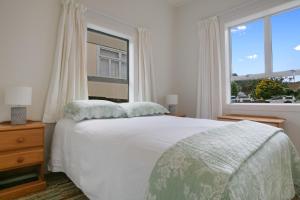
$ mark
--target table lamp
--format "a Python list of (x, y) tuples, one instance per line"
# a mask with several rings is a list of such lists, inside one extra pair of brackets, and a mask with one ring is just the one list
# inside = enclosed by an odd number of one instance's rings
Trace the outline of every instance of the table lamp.
[(11, 107), (11, 124), (26, 124), (26, 106), (31, 105), (32, 97), (32, 88), (30, 87), (10, 87), (12, 88), (7, 88), (5, 92), (5, 104), (10, 105)]
[(166, 100), (166, 104), (168, 105), (168, 109), (172, 115), (173, 114), (176, 113), (176, 107), (178, 103), (178, 95), (174, 94), (172, 95), (167, 95)]

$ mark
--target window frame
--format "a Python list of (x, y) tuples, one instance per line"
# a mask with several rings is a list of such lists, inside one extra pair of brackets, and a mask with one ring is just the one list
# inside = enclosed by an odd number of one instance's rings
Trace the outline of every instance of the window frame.
[[(101, 82), (108, 82), (115, 83), (128, 84), (129, 86), (130, 73), (129, 75), (130, 61), (130, 43), (129, 39), (118, 36), (108, 33), (98, 30), (96, 30), (93, 28), (88, 27), (87, 30), (88, 31), (96, 33), (105, 35), (116, 38), (121, 40), (126, 41), (127, 45), (127, 54), (126, 52), (127, 60), (126, 64), (127, 66), (127, 79), (120, 79), (103, 77), (95, 76), (88, 76), (88, 80), (91, 80)], [(98, 66), (100, 65), (98, 65), (100, 61), (99, 58), (100, 55), (98, 53), (101, 53), (98, 51), (99, 45), (97, 45), (97, 46), (97, 75), (99, 70)], [(108, 49), (112, 49), (112, 48), (101, 46), (102, 47)], [(121, 53), (121, 50), (120, 51)], [(129, 94), (128, 95), (129, 97)]]
[[(105, 30), (100, 28), (100, 27), (90, 24), (88, 24), (87, 27), (87, 32), (89, 31), (97, 33), (106, 35), (112, 37), (122, 40), (126, 41), (127, 45), (127, 54), (126, 52), (127, 60), (126, 64), (127, 66), (127, 78), (126, 80), (124, 79), (108, 78), (96, 76), (91, 76), (87, 75), (87, 77), (88, 81), (103, 82), (111, 83), (126, 84), (128, 85), (128, 98), (127, 102), (133, 101), (132, 100), (132, 93), (135, 93), (130, 91), (131, 89), (135, 89), (131, 86), (130, 80), (131, 76), (130, 75), (130, 68), (134, 69), (132, 65), (133, 65), (131, 60), (133, 60), (133, 53), (132, 42), (129, 41), (133, 39), (131, 39), (122, 35), (120, 35), (114, 32), (110, 31), (105, 32)], [(97, 48), (97, 54), (96, 59), (97, 65), (96, 69), (98, 74), (98, 66), (99, 58), (100, 58), (98, 54), (98, 45)], [(121, 59), (121, 64), (122, 62), (122, 57)], [(88, 43), (88, 41), (85, 42)]]
[[(282, 110), (281, 108), (294, 107), (291, 109), (287, 109), (290, 111), (299, 111), (300, 109), (292, 110), (295, 107), (300, 108), (300, 104), (283, 104), (251, 103), (242, 103), (244, 104), (236, 103), (232, 103), (230, 99), (231, 99), (231, 80), (250, 80), (262, 78), (278, 76), (277, 77), (283, 76), (300, 75), (300, 69), (277, 72), (273, 72), (273, 63), (272, 40), (272, 35), (271, 16), (294, 9), (300, 9), (300, 1), (294, 1), (263, 11), (259, 12), (255, 14), (222, 24), (224, 25), (224, 45), (225, 49), (224, 56), (226, 74), (225, 81), (225, 107), (232, 106), (236, 108), (245, 108), (246, 106), (250, 106), (249, 110), (257, 110), (257, 106), (264, 106), (266, 110), (271, 110), (268, 108), (274, 108), (274, 106)], [(259, 19), (264, 19), (264, 41), (265, 73), (244, 75), (237, 78), (233, 78), (232, 73), (232, 62), (231, 33), (230, 29), (237, 26), (248, 23)]]

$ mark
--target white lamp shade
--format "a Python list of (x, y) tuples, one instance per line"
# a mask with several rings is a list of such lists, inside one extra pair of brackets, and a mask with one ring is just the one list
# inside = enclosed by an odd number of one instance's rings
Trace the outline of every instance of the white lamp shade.
[(10, 87), (12, 88), (7, 88), (5, 92), (5, 104), (15, 106), (24, 106), (31, 105), (32, 99), (32, 88), (30, 87)]
[(171, 95), (167, 95), (166, 100), (166, 104), (169, 105), (177, 105), (178, 103), (178, 95), (173, 95), (175, 94)]

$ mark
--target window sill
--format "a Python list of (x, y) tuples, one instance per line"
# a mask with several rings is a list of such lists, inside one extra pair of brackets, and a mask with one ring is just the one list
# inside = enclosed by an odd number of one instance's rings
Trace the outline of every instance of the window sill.
[(227, 109), (233, 110), (258, 111), (268, 111), (291, 112), (300, 112), (300, 104), (277, 104), (255, 103), (232, 103), (228, 104), (225, 104), (224, 108)]

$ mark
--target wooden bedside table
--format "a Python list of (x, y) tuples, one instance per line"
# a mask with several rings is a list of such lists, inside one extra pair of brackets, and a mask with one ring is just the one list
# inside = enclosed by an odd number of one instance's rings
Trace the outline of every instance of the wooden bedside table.
[(285, 119), (276, 117), (266, 116), (259, 116), (245, 115), (231, 114), (227, 114), (229, 115), (218, 116), (218, 120), (223, 121), (236, 121), (247, 120), (254, 121), (262, 123), (273, 126), (281, 128), (285, 127), (284, 126)]
[[(46, 189), (46, 184), (44, 180), (44, 129), (45, 127), (43, 123), (39, 122), (28, 121), (28, 123), (23, 125), (12, 125), (8, 122), (0, 123), (0, 184), (0, 200), (5, 199), (12, 199)], [(11, 180), (16, 180), (20, 181), (15, 183)], [(28, 179), (30, 173), (32, 177)], [(26, 181), (24, 177), (28, 177)]]
[(165, 114), (167, 115), (179, 117), (186, 117), (186, 114), (182, 113), (175, 113), (171, 114), (173, 113), (167, 113), (169, 114)]

